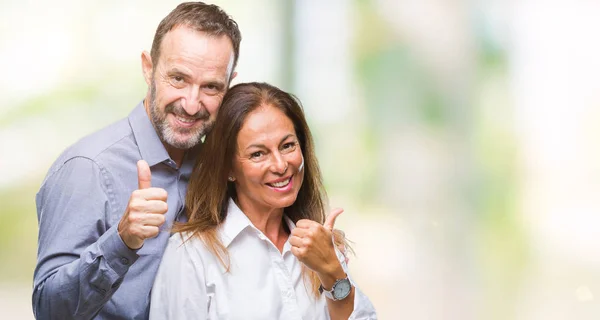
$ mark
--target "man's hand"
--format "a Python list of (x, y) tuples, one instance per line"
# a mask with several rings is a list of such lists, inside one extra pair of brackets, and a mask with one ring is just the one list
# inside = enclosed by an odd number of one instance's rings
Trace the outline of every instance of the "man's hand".
[(165, 214), (168, 209), (167, 202), (167, 192), (163, 188), (151, 188), (151, 172), (148, 163), (141, 159), (137, 164), (139, 189), (134, 191), (131, 196), (125, 212), (118, 226), (118, 233), (125, 244), (131, 249), (136, 250), (142, 247), (145, 239), (156, 237), (159, 233), (159, 228), (165, 221)]

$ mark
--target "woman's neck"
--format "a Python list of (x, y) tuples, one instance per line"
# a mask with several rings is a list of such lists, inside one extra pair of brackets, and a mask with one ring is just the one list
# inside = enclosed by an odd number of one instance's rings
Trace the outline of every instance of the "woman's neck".
[(259, 230), (282, 252), (283, 246), (288, 239), (289, 235), (284, 226), (283, 219), (283, 215), (284, 211), (283, 208), (260, 208), (248, 204), (238, 200), (236, 203), (242, 211), (248, 218), (253, 225)]

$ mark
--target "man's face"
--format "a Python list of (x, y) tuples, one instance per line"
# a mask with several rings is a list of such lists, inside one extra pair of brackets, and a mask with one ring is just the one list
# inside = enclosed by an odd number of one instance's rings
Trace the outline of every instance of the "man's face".
[(203, 136), (211, 130), (219, 107), (229, 84), (233, 63), (233, 48), (231, 42), (227, 36), (214, 37), (184, 26), (178, 26), (166, 34), (161, 45), (161, 53), (157, 65), (152, 67), (150, 86), (150, 94), (147, 107), (153, 124), (161, 140), (168, 145), (177, 149), (188, 149), (198, 144)]

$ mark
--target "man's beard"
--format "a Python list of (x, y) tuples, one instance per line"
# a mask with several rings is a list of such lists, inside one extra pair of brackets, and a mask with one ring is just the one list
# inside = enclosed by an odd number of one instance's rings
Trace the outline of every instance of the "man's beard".
[[(152, 122), (161, 141), (177, 149), (189, 149), (200, 143), (202, 137), (206, 135), (211, 130), (214, 125), (214, 120), (210, 120), (210, 115), (204, 107), (194, 115), (191, 116), (187, 114), (181, 105), (176, 104), (176, 102), (168, 104), (162, 112), (156, 104), (156, 87), (153, 81), (151, 88), (151, 94), (149, 106)], [(186, 118), (191, 118), (203, 120), (203, 122), (199, 127), (185, 128), (178, 127), (174, 128), (170, 125), (167, 116), (169, 113)], [(178, 135), (185, 135), (186, 138), (178, 139)]]

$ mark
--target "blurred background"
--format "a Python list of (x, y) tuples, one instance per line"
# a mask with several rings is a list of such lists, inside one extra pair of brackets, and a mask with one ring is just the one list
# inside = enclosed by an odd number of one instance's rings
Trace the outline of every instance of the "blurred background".
[[(337, 224), (353, 242), (357, 254), (349, 263), (355, 280), (376, 306), (380, 319), (514, 319), (518, 320), (600, 319), (600, 39), (600, 2), (589, 0), (454, 0), (422, 0), (236, 1), (217, 1), (239, 24), (243, 38), (236, 82), (266, 81), (297, 94), (302, 101), (317, 144), (331, 204), (346, 208)], [(48, 168), (62, 150), (85, 135), (123, 117), (145, 96), (146, 88), (141, 71), (140, 53), (150, 48), (155, 28), (179, 1), (29, 1), (3, 0), (0, 4), (0, 252), (0, 311), (5, 319), (32, 319), (31, 304), (32, 276), (36, 258), (37, 224), (34, 197)]]

